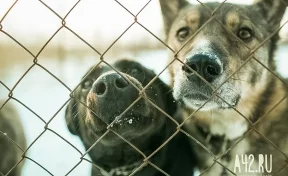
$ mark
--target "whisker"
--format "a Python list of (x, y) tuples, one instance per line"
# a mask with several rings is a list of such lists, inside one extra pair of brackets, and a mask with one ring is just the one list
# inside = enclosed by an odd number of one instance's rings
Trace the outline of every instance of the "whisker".
[(249, 83), (249, 81), (248, 80), (238, 79), (240, 78), (235, 78), (231, 77), (230, 79), (237, 80)]
[(85, 112), (85, 114), (80, 118), (78, 118), (78, 124), (76, 125), (76, 129), (80, 129), (79, 126), (80, 128), (80, 123), (84, 122), (85, 117), (86, 119), (87, 112)]
[(174, 88), (171, 88), (170, 90), (163, 94), (165, 95), (170, 93), (174, 91)]

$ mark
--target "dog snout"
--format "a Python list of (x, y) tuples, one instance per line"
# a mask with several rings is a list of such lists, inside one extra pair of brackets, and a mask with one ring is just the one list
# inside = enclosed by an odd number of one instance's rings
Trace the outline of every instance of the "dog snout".
[(120, 75), (116, 73), (110, 73), (112, 74), (108, 74), (102, 77), (94, 83), (93, 88), (93, 92), (98, 96), (103, 96), (101, 97), (108, 96), (109, 96), (109, 92), (110, 90), (116, 93), (122, 93), (128, 90), (125, 89), (128, 89), (129, 85), (129, 83)]
[[(196, 72), (201, 76), (207, 81), (210, 83), (212, 82), (221, 75), (223, 71), (223, 67), (220, 61), (216, 56), (205, 54), (196, 54), (186, 59), (185, 65), (183, 65), (182, 70), (190, 77), (198, 77), (197, 75), (193, 74), (192, 69)], [(191, 69), (190, 69), (186, 66), (189, 66)]]
[[(97, 79), (93, 84), (90, 93), (87, 97), (89, 107), (94, 107), (93, 111), (97, 114), (97, 116), (101, 119), (107, 124), (109, 124), (114, 121), (116, 116), (127, 109), (139, 96), (139, 91), (133, 86), (135, 85), (140, 85), (140, 82), (139, 82), (128, 74), (122, 72), (121, 75), (117, 73), (113, 72), (109, 72), (104, 74)], [(135, 107), (129, 109), (129, 115), (139, 109), (142, 113), (142, 109), (146, 114), (146, 104), (141, 100), (137, 102)], [(134, 84), (132, 85), (130, 82), (130, 81)], [(129, 79), (129, 82), (126, 79)]]

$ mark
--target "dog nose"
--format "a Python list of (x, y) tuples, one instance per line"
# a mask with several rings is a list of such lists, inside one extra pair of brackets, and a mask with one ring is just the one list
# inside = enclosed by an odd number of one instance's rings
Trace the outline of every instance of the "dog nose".
[[(135, 79), (133, 79), (124, 73), (119, 74), (114, 72), (110, 72), (101, 76), (94, 82), (90, 91), (95, 94), (90, 94), (96, 97), (91, 99), (92, 96), (87, 96), (88, 101), (93, 105), (94, 105), (95, 111), (100, 112), (99, 117), (106, 123), (110, 123), (116, 119), (114, 115), (118, 114), (126, 109), (139, 97), (139, 93), (136, 88), (125, 79), (125, 77), (130, 80), (134, 84), (141, 84)], [(125, 76), (123, 78), (121, 75)]]
[(110, 88), (114, 93), (126, 91), (125, 90), (125, 88), (127, 88), (129, 84), (122, 76), (117, 73), (110, 73), (112, 74), (108, 74), (102, 77), (98, 80), (97, 79), (94, 85), (93, 90), (93, 91), (96, 95), (101, 96), (105, 96), (107, 93)]
[(188, 74), (190, 76), (194, 75), (196, 76), (198, 75), (193, 74), (193, 72), (186, 66), (188, 66), (196, 72), (201, 76), (207, 81), (210, 83), (212, 82), (218, 77), (222, 74), (222, 69), (223, 71), (222, 65), (220, 61), (216, 56), (201, 54), (196, 54), (189, 58), (187, 58), (185, 64), (187, 65), (183, 65), (182, 70)]

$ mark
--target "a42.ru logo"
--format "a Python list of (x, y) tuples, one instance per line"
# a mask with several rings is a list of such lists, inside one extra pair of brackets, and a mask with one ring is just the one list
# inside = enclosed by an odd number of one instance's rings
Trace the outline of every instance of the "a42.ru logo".
[(239, 155), (236, 155), (235, 159), (234, 168), (234, 172), (237, 173), (244, 173), (253, 175), (254, 174), (268, 174), (272, 172), (272, 159), (273, 161), (272, 155), (266, 155), (260, 154), (257, 156), (256, 154), (255, 156), (252, 154), (246, 155), (248, 154), (243, 154)]

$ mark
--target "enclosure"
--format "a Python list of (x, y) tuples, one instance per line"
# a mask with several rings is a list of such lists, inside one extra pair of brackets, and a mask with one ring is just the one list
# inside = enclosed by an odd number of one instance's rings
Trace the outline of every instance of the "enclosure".
[[(0, 106), (0, 111), (6, 103), (15, 105), (22, 121), (29, 146), (27, 150), (20, 149), (23, 153), (23, 157), (19, 159), (18, 164), (25, 160), (22, 176), (44, 176), (55, 175), (88, 176), (91, 171), (92, 163), (79, 138), (68, 131), (64, 117), (66, 104), (73, 98), (73, 92), (79, 84), (84, 74), (91, 66), (101, 63), (111, 63), (119, 58), (126, 57), (134, 59), (154, 70), (159, 77), (169, 84), (170, 80), (168, 69), (168, 53), (177, 54), (178, 51), (173, 51), (166, 43), (162, 26), (162, 19), (158, 0), (77, 0), (28, 0), (0, 1), (0, 98), (6, 102)], [(288, 77), (287, 42), (288, 27), (286, 23), (288, 16), (285, 14), (280, 31), (281, 40), (275, 58), (277, 59), (278, 73), (272, 74)], [(249, 4), (253, 1), (228, 0), (223, 2), (242, 3)], [(208, 0), (191, 0), (190, 2), (197, 4)], [(177, 132), (184, 133), (181, 127)], [(109, 126), (107, 130), (112, 132)], [(180, 127), (184, 124), (177, 124)], [(178, 61), (176, 56), (174, 61)], [(164, 171), (163, 175), (167, 175)]]

